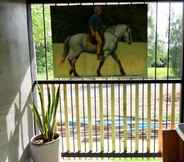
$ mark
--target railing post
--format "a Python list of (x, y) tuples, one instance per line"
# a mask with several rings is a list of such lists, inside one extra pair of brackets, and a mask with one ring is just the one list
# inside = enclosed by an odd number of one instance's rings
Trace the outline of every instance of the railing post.
[(138, 152), (139, 150), (139, 136), (140, 138), (139, 133), (140, 133), (139, 130), (139, 84), (136, 84), (135, 87), (135, 131), (136, 135), (135, 144), (135, 151)]
[[(183, 51), (182, 58), (182, 76), (181, 80), (182, 78), (181, 91), (181, 98), (180, 103), (181, 101), (180, 106), (180, 122), (183, 123), (184, 121), (184, 45), (183, 44), (183, 49), (182, 53)], [(183, 38), (182, 39), (184, 44), (184, 1), (183, 3), (182, 1), (183, 5), (183, 9), (182, 10), (183, 14), (182, 12), (183, 18), (183, 27), (182, 25), (183, 28), (183, 32), (182, 30), (183, 34)]]
[(103, 109), (103, 89), (102, 84), (99, 84), (100, 88), (99, 86), (99, 99), (100, 113), (100, 138), (101, 148), (101, 152), (104, 152), (104, 124)]
[(127, 119), (127, 91), (126, 84), (123, 84), (123, 119), (124, 117), (123, 121), (124, 133), (123, 132), (124, 136), (123, 140), (124, 146), (124, 152), (127, 152), (127, 144), (128, 134)]
[(114, 86), (116, 85), (112, 84), (111, 85), (111, 114), (112, 126), (111, 130), (112, 128), (112, 152), (115, 152), (115, 147), (116, 145), (115, 146), (116, 141), (115, 137), (116, 139), (115, 125), (115, 97)]

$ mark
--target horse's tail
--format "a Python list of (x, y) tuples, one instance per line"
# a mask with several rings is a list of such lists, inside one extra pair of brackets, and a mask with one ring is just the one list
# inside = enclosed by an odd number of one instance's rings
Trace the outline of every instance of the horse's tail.
[(69, 48), (69, 42), (71, 37), (69, 35), (64, 42), (64, 50), (62, 58), (63, 56), (62, 61), (63, 62), (64, 62), (66, 58), (67, 54), (68, 56)]

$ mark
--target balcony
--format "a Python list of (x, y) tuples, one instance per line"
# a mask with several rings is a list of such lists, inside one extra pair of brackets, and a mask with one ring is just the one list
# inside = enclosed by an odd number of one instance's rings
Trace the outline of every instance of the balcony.
[[(17, 0), (1, 0), (0, 5), (0, 81), (1, 85), (0, 92), (0, 162), (31, 162), (29, 146), (31, 137), (39, 132), (32, 115), (31, 110), (29, 105), (33, 102), (39, 105), (37, 85), (39, 85), (44, 95), (45, 104), (47, 104), (47, 87), (50, 87), (54, 94), (54, 89), (60, 85), (60, 97), (57, 115), (57, 124), (56, 131), (60, 134), (61, 140), (61, 151), (59, 154), (61, 161), (92, 161), (97, 160), (115, 162), (115, 161), (128, 162), (140, 162), (144, 161), (157, 162), (161, 162), (163, 154), (163, 131), (175, 130), (176, 125), (184, 121), (184, 105), (183, 101), (184, 87), (183, 68), (179, 66), (180, 74), (175, 76), (171, 67), (171, 55), (170, 50), (173, 46), (168, 45), (173, 42), (167, 34), (165, 43), (157, 38), (159, 34), (159, 28), (162, 23), (159, 10), (159, 5), (169, 5), (165, 3), (143, 2), (153, 5), (153, 15), (158, 16), (154, 18), (154, 30), (151, 39), (154, 44), (152, 53), (154, 54), (152, 62), (148, 68), (148, 78), (130, 76), (126, 77), (72, 78), (54, 78), (53, 74), (51, 42), (50, 35), (50, 24), (49, 13), (50, 5), (66, 5), (70, 6), (71, 4), (61, 4), (56, 0), (52, 1), (47, 0), (48, 5), (36, 0), (31, 1)], [(183, 19), (183, 9), (180, 2), (181, 16), (179, 20), (181, 26), (179, 26), (181, 48), (183, 49), (182, 37)], [(162, 46), (165, 50), (165, 58), (166, 62), (163, 69), (157, 62), (157, 57), (163, 57)], [(40, 25), (39, 36), (40, 44), (33, 39), (35, 28)], [(33, 22), (33, 10), (35, 2), (39, 10), (36, 19), (37, 26)], [(168, 25), (165, 29), (169, 34), (170, 24), (176, 15), (163, 22)], [(174, 58), (182, 57), (179, 60), (183, 67), (183, 51), (181, 50), (180, 55)], [(38, 46), (41, 47), (41, 55), (39, 55)], [(42, 59), (41, 65), (37, 62)], [(171, 14), (168, 9), (167, 15)], [(76, 5), (87, 5), (80, 3)], [(120, 4), (119, 2), (113, 5)]]

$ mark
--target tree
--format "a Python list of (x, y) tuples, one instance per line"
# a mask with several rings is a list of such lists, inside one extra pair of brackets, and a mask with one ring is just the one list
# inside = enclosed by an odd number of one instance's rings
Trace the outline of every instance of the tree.
[(182, 18), (180, 17), (178, 17), (172, 13), (172, 17), (175, 19), (172, 19), (170, 27), (170, 58), (170, 62), (172, 70), (176, 78), (177, 77), (181, 77), (181, 72), (182, 56), (182, 42), (183, 44), (182, 37)]
[[(33, 5), (32, 8), (32, 18), (33, 34), (33, 38), (36, 50), (37, 71), (39, 73), (45, 72), (46, 64), (46, 59), (48, 60), (47, 61), (48, 70), (52, 69), (53, 64), (52, 61), (52, 54), (51, 49), (52, 51), (52, 45), (50, 35), (51, 31), (50, 20), (50, 8), (46, 6), (45, 6), (44, 10), (45, 14), (45, 28), (46, 40), (44, 40), (44, 30), (43, 11), (43, 6), (41, 5)], [(45, 51), (47, 54), (47, 58), (46, 58), (45, 59)], [(46, 47), (45, 49), (45, 45), (46, 43)], [(45, 50), (46, 48), (46, 52)]]
[[(167, 61), (167, 57), (166, 52), (165, 45), (164, 45), (165, 43), (163, 39), (163, 38), (160, 37), (159, 33), (157, 33), (157, 40), (156, 39), (156, 27), (155, 23), (156, 23), (155, 17), (155, 13), (153, 11), (153, 6), (149, 6), (148, 21), (148, 61), (147, 63), (148, 67), (153, 66), (158, 66), (156, 65), (161, 64), (165, 65)], [(155, 41), (157, 41), (157, 46), (156, 48), (155, 44)], [(156, 52), (155, 50), (157, 50), (157, 54)], [(156, 60), (154, 59), (156, 58)], [(156, 54), (156, 57), (155, 56)]]

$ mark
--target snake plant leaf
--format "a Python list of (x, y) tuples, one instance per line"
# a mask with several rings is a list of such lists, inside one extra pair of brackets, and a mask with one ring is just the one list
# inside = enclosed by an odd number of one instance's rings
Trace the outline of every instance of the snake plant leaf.
[[(41, 107), (41, 112), (43, 121), (46, 121), (45, 120), (45, 105), (44, 107), (45, 104), (44, 103), (43, 94), (40, 87), (38, 85), (38, 90), (39, 96)], [(43, 122), (43, 127), (46, 128), (45, 123), (46, 122)]]
[(36, 104), (33, 104), (32, 109), (32, 111), (34, 115), (36, 122), (37, 125), (42, 135), (44, 135), (44, 131), (41, 118), (36, 106), (34, 105)]
[[(49, 116), (51, 104), (51, 95), (50, 88), (51, 87), (47, 86), (47, 94), (48, 102), (46, 116), (46, 122), (47, 128), (47, 132), (49, 132), (50, 128), (49, 120)], [(46, 135), (49, 136), (49, 134)]]
[(53, 111), (52, 121), (52, 125), (51, 130), (53, 133), (56, 121), (56, 115), (59, 101), (60, 97), (60, 85), (57, 90), (56, 96), (55, 99), (55, 103)]
[[(50, 87), (48, 85), (47, 90), (48, 94), (47, 92), (48, 100), (48, 110), (46, 111), (50, 112), (48, 111), (51, 105), (51, 100)], [(48, 113), (47, 112), (47, 114), (48, 114)]]
[(53, 88), (52, 93), (52, 102), (49, 108), (48, 118), (48, 122), (51, 123), (53, 111), (55, 103), (55, 91)]

